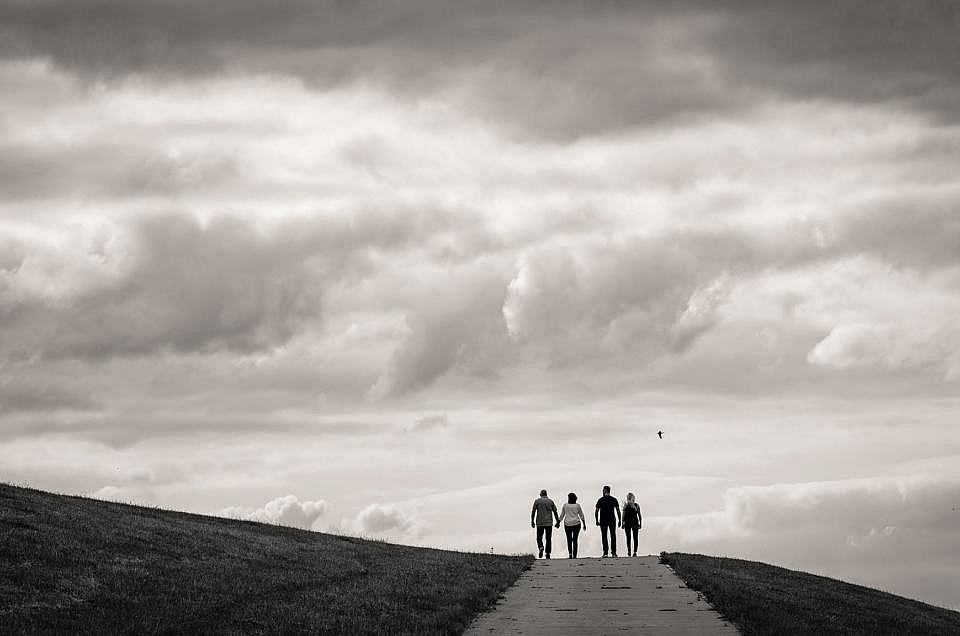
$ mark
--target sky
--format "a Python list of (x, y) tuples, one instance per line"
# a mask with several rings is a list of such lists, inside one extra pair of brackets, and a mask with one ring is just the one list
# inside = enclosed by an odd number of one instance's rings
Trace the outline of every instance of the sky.
[[(0, 480), (49, 490), (432, 546), (513, 553), (536, 549), (528, 512), (541, 487), (559, 503), (575, 491), (589, 514), (604, 483), (620, 498), (634, 491), (645, 515), (640, 552), (688, 551), (755, 559), (856, 582), (960, 609), (960, 8), (950, 0), (845, 0), (811, 6), (782, 0), (619, 2), (330, 2), (0, 0)], [(583, 535), (581, 554), (599, 554), (599, 533), (591, 524)]]

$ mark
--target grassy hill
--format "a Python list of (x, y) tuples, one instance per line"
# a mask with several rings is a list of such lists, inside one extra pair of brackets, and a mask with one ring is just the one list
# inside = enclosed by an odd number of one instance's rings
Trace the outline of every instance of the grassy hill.
[(530, 558), (454, 552), (402, 546), (261, 524), (167, 511), (60, 495), (0, 484), (0, 633), (210, 633), (459, 633), (478, 610), (484, 609), (530, 565)]
[(683, 553), (661, 553), (661, 561), (671, 566), (688, 587), (700, 591), (713, 606), (748, 635), (909, 635), (960, 635), (960, 613), (891, 594), (833, 579), (756, 562)]

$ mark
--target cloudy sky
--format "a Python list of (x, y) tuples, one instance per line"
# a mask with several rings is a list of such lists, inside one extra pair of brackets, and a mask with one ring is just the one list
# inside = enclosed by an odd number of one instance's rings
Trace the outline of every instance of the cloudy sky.
[[(685, 550), (752, 558), (834, 576), (960, 608), (960, 9), (950, 0), (841, 0), (812, 9), (799, 2), (371, 2), (119, 0), (0, 0), (0, 480), (59, 491), (461, 549), (530, 551), (529, 504), (543, 486), (559, 501), (572, 489), (590, 506), (604, 483), (636, 492), (645, 512), (644, 551)], [(583, 552), (598, 552), (598, 533), (588, 528)]]

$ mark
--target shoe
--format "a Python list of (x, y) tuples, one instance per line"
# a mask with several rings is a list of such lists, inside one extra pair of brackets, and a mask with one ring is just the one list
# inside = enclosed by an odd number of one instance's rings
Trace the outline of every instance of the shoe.
[(619, 556), (615, 553), (613, 553), (612, 556), (612, 558), (616, 558)]
[(608, 554), (604, 553), (601, 558), (608, 558)]
[(539, 548), (539, 553), (538, 558), (543, 558), (544, 554), (542, 547), (540, 550)]
[(551, 558), (549, 553), (547, 553), (545, 558), (549, 560)]

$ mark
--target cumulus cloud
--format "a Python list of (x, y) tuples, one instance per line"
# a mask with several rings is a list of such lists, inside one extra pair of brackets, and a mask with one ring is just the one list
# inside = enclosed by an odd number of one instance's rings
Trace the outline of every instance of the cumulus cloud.
[(222, 509), (216, 514), (220, 516), (287, 526), (304, 529), (311, 529), (328, 510), (329, 506), (325, 500), (301, 501), (294, 495), (288, 495), (273, 500), (258, 508), (252, 508), (235, 506)]
[(91, 498), (115, 501), (124, 501), (124, 492), (120, 487), (114, 486), (105, 486), (89, 494)]
[(909, 361), (893, 349), (898, 345), (893, 341), (896, 335), (891, 325), (874, 325), (863, 323), (837, 326), (808, 354), (808, 361), (813, 364), (843, 368), (874, 365), (881, 366), (898, 367)]
[(515, 277), (507, 286), (502, 314), (512, 340), (523, 343), (560, 365), (630, 352), (641, 366), (668, 352), (681, 352), (717, 323), (720, 307), (734, 286), (733, 271), (745, 275), (780, 265), (790, 266), (820, 258), (812, 238), (790, 239), (787, 229), (761, 237), (741, 228), (721, 227), (692, 230), (680, 228), (659, 233), (638, 233), (581, 240), (577, 244), (531, 250), (520, 260)]
[(418, 535), (422, 533), (424, 525), (417, 515), (415, 510), (406, 510), (394, 505), (374, 503), (361, 510), (352, 522), (352, 527), (357, 531), (363, 534), (376, 535)]
[(808, 354), (807, 361), (814, 365), (844, 370), (855, 369), (906, 370), (932, 368), (943, 379), (949, 381), (956, 380), (960, 353), (960, 334), (950, 325), (926, 326), (922, 324), (905, 325), (889, 324), (854, 323), (835, 326)]
[(237, 217), (220, 216), (205, 222), (184, 214), (151, 215), (122, 225), (98, 224), (88, 228), (79, 225), (57, 242), (20, 240), (24, 255), (14, 270), (0, 271), (0, 320), (13, 336), (3, 344), (8, 355), (96, 359), (163, 352), (207, 352), (221, 350), (248, 353), (281, 345), (320, 319), (323, 286), (331, 280), (346, 281), (361, 266), (363, 247), (377, 245), (388, 250), (413, 237), (424, 226), (414, 217), (370, 214), (356, 219), (348, 215), (334, 215), (307, 222), (292, 221), (267, 230)]
[[(90, 493), (88, 496), (95, 499), (139, 505), (154, 505), (156, 494), (154, 488), (148, 485), (142, 484), (128, 484), (126, 485), (106, 485)], [(134, 482), (139, 481), (134, 478)]]
[[(291, 337), (299, 324), (319, 315), (320, 291), (309, 278), (309, 264), (288, 256), (288, 245), (272, 241), (240, 221), (221, 219), (204, 226), (180, 215), (156, 217), (134, 223), (102, 240), (95, 235), (68, 260), (39, 249), (27, 256), (16, 274), (7, 277), (0, 296), (6, 311), (6, 328), (19, 337), (13, 346), (31, 356), (96, 358), (151, 353), (164, 350), (189, 351), (218, 349), (253, 350), (279, 344)], [(75, 280), (70, 288), (58, 279), (62, 272)]]
[(882, 261), (871, 259), (858, 259), (836, 267), (823, 279), (826, 284), (805, 306), (807, 313), (830, 328), (808, 352), (807, 360), (811, 365), (849, 372), (910, 372), (949, 381), (955, 377), (960, 349), (960, 331), (957, 320), (960, 315), (960, 302), (953, 290), (954, 269), (923, 271), (912, 268), (892, 269)]
[(723, 275), (706, 285), (699, 286), (693, 293), (687, 303), (686, 307), (675, 323), (670, 328), (670, 335), (671, 345), (674, 351), (681, 352), (689, 348), (697, 337), (715, 324), (719, 308), (726, 297), (732, 284), (728, 275)]

